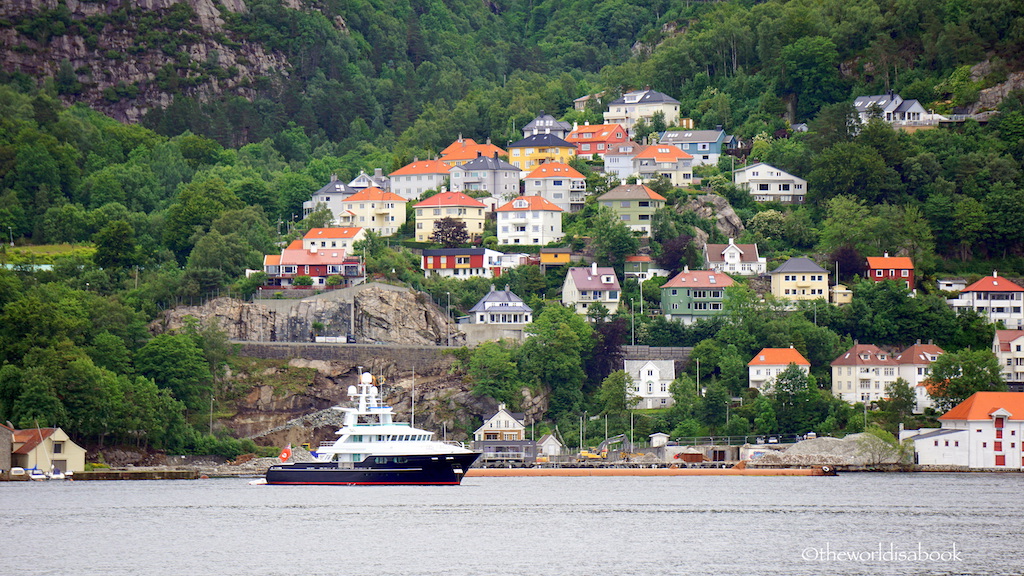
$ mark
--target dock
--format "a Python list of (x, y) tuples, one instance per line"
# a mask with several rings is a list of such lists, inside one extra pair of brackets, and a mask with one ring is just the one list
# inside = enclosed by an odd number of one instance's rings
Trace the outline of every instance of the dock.
[(170, 470), (150, 469), (148, 470), (99, 470), (76, 472), (73, 476), (74, 481), (102, 480), (192, 480), (200, 478), (198, 470)]
[(667, 468), (663, 467), (649, 468), (634, 467), (630, 468), (602, 467), (591, 468), (587, 467), (573, 468), (567, 467), (529, 468), (472, 468), (466, 471), (466, 477), (545, 477), (650, 476), (835, 476), (836, 472), (831, 466), (808, 468), (750, 468), (742, 467), (720, 468)]

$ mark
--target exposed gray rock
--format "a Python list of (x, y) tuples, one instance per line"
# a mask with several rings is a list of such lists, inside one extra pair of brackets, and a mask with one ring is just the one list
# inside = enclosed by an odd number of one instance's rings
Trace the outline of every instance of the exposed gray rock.
[[(716, 194), (706, 194), (692, 197), (688, 201), (677, 208), (680, 212), (690, 211), (695, 213), (700, 219), (715, 219), (717, 228), (728, 237), (738, 237), (745, 229), (742, 221), (725, 198)], [(697, 243), (702, 246), (706, 241), (708, 235), (704, 234), (704, 238)]]

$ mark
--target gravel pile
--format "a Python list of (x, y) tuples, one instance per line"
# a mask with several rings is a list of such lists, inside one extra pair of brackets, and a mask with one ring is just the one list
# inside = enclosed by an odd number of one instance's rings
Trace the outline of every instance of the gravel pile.
[(805, 440), (795, 444), (784, 451), (765, 454), (752, 463), (759, 465), (800, 466), (844, 465), (849, 466), (863, 466), (879, 464), (890, 464), (898, 462), (898, 455), (878, 438), (868, 434), (861, 433), (850, 435), (842, 439), (827, 437)]

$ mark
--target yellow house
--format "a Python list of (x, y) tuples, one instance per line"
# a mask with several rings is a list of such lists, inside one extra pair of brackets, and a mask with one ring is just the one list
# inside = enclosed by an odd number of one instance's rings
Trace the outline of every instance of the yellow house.
[(771, 279), (772, 293), (776, 298), (790, 300), (804, 300), (827, 299), (829, 294), (828, 277), (828, 272), (806, 257), (790, 259), (771, 272)]
[(543, 133), (531, 135), (508, 146), (510, 163), (525, 173), (532, 172), (534, 168), (545, 162), (559, 162), (567, 165), (576, 155), (576, 146), (552, 134)]
[(554, 247), (550, 248), (540, 248), (540, 264), (543, 266), (549, 266), (566, 265), (570, 263), (572, 250), (567, 247)]
[(387, 192), (375, 187), (369, 187), (345, 199), (342, 204), (344, 212), (336, 217), (343, 225), (358, 227), (372, 231), (382, 236), (391, 236), (397, 233), (399, 227), (406, 222), (406, 206), (408, 201), (403, 197), (391, 192)]
[(85, 470), (85, 450), (73, 442), (61, 428), (36, 428), (23, 430), (12, 430), (13, 436), (11, 466), (27, 469), (36, 468), (46, 473), (56, 470), (63, 472), (81, 472)]
[(481, 237), (484, 231), (486, 208), (484, 204), (460, 192), (441, 192), (418, 203), (414, 206), (416, 219), (415, 234), (416, 242), (428, 242), (434, 231), (436, 222), (447, 217), (466, 223), (466, 231), (471, 239)]

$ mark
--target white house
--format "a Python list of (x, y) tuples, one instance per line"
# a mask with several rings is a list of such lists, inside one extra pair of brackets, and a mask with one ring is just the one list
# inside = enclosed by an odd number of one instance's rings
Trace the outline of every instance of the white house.
[(860, 344), (856, 342), (853, 346), (831, 363), (832, 371), (832, 391), (834, 395), (850, 403), (875, 401), (886, 397), (886, 387), (897, 380), (899, 364), (892, 355), (871, 344)]
[(763, 348), (748, 364), (748, 375), (749, 387), (764, 392), (770, 390), (777, 376), (789, 368), (790, 364), (794, 364), (805, 374), (809, 374), (810, 368), (810, 362), (804, 358), (800, 352), (792, 347), (786, 348)]
[(919, 341), (896, 356), (899, 377), (906, 381), (915, 392), (915, 413), (923, 413), (924, 409), (933, 406), (934, 402), (928, 391), (926, 383), (930, 374), (931, 366), (944, 351), (939, 347), (930, 342), (924, 345)]
[(976, 469), (1019, 470), (1023, 468), (1021, 441), (1024, 436), (1024, 392), (977, 392), (939, 418), (941, 427), (936, 429), (905, 430), (900, 435), (900, 440), (911, 439), (914, 443), (918, 465), (955, 466)]
[(449, 171), (451, 186), (452, 190), (458, 192), (471, 192), (487, 191), (491, 196), (507, 200), (520, 194), (520, 169), (500, 159), (496, 156), (492, 157), (482, 156), (463, 164), (452, 167)]
[(610, 314), (614, 314), (618, 309), (621, 292), (621, 288), (614, 269), (610, 267), (598, 267), (596, 262), (589, 267), (575, 267), (569, 268), (563, 284), (562, 295), (562, 304), (573, 307), (578, 314), (586, 314), (590, 305), (597, 303), (603, 304)]
[(756, 276), (767, 272), (767, 261), (765, 257), (759, 257), (757, 244), (735, 244), (733, 238), (729, 238), (729, 244), (705, 244), (704, 251), (705, 268), (725, 273), (746, 276)]
[(767, 164), (760, 162), (736, 169), (733, 173), (734, 184), (740, 189), (749, 191), (757, 202), (777, 201), (784, 204), (801, 204), (805, 202), (807, 191), (807, 182), (803, 179), (790, 174)]
[(672, 382), (675, 378), (674, 360), (624, 360), (624, 369), (633, 381), (633, 396), (637, 396), (637, 400), (633, 407), (639, 409), (665, 408), (671, 406), (674, 402), (669, 389)]
[(679, 121), (680, 102), (660, 92), (648, 89), (629, 92), (609, 104), (608, 110), (603, 115), (606, 124), (618, 124), (626, 128), (631, 136), (634, 132), (634, 127), (639, 120), (643, 119), (649, 124), (653, 121), (654, 115), (659, 112), (663, 114), (665, 123), (667, 127), (675, 126)]
[(509, 290), (508, 286), (503, 290), (496, 290), (492, 284), (490, 291), (475, 305), (470, 310), (470, 322), (474, 324), (496, 324), (503, 325), (510, 324), (523, 325), (532, 322), (532, 308), (524, 303), (521, 298)]
[(586, 178), (580, 173), (569, 165), (558, 162), (547, 162), (538, 166), (524, 178), (524, 195), (529, 196), (540, 196), (558, 207), (564, 212), (576, 212), (583, 208), (586, 195)]
[(401, 196), (407, 200), (413, 200), (419, 198), (422, 193), (429, 190), (439, 190), (447, 184), (449, 177), (449, 165), (439, 160), (423, 160), (416, 159), (411, 163), (406, 165), (393, 172), (389, 176), (391, 183), (391, 191)]
[(560, 240), (563, 236), (562, 229), (562, 209), (541, 196), (520, 196), (496, 209), (497, 223), (498, 243), (502, 245), (543, 245)]
[(356, 190), (349, 187), (343, 182), (337, 179), (337, 175), (332, 173), (331, 180), (329, 183), (313, 193), (310, 200), (303, 202), (303, 219), (319, 208), (325, 208), (331, 211), (331, 212), (336, 219), (343, 211), (342, 201), (356, 192)]
[(627, 141), (609, 145), (603, 157), (604, 164), (603, 171), (607, 176), (613, 176), (622, 181), (626, 180), (635, 173), (633, 158), (643, 146), (633, 141)]
[(859, 115), (861, 123), (867, 123), (873, 114), (877, 114), (884, 121), (896, 127), (915, 126), (932, 126), (945, 119), (942, 115), (936, 114), (924, 108), (917, 99), (905, 100), (899, 95), (890, 90), (887, 94), (862, 96), (855, 98), (853, 105)]
[(525, 440), (525, 413), (514, 413), (508, 410), (506, 404), (501, 403), (496, 412), (485, 419), (482, 425), (474, 433), (474, 441), (500, 440), (504, 441), (511, 440)]
[(1024, 301), (1024, 288), (1000, 276), (994, 271), (992, 277), (986, 277), (964, 288), (958, 297), (947, 301), (956, 311), (973, 310), (977, 312), (991, 323), (1002, 320), (1007, 329), (1024, 329), (1024, 310), (1022, 310), (1022, 301)]
[(1001, 377), (1010, 385), (1017, 387), (1024, 385), (1024, 330), (996, 330), (993, 342), (992, 351), (996, 356), (1001, 367)]

